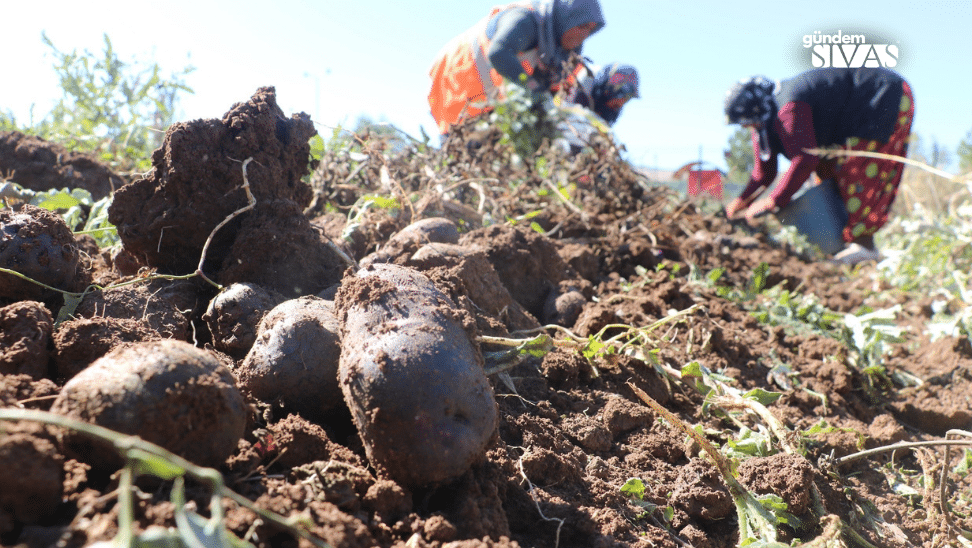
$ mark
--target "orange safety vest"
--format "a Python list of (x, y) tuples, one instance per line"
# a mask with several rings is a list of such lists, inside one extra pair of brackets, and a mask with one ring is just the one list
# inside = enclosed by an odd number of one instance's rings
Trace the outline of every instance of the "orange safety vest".
[[(519, 2), (493, 8), (488, 16), (466, 31), (449, 42), (439, 53), (430, 71), (432, 86), (428, 97), (432, 115), (438, 124), (440, 133), (445, 133), (464, 116), (472, 116), (491, 109), (489, 101), (503, 98), (502, 89), (503, 78), (492, 66), (486, 53), (490, 44), (486, 31), (490, 19), (500, 13), (515, 8), (533, 8), (529, 3)], [(536, 48), (517, 54), (526, 73), (532, 75), (534, 68), (539, 62), (539, 54)]]

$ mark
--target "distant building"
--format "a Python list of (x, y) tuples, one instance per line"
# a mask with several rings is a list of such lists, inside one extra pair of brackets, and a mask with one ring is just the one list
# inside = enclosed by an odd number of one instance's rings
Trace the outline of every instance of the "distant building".
[(686, 191), (689, 197), (710, 197), (721, 201), (724, 196), (724, 186), (726, 173), (716, 168), (708, 167), (702, 162), (690, 162), (676, 170), (672, 175), (672, 179), (686, 182)]

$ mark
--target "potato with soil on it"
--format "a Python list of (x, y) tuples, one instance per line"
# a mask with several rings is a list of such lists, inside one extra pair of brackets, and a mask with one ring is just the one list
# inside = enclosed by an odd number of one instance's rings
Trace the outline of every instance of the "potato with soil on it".
[(360, 266), (365, 267), (374, 263), (387, 263), (404, 264), (413, 253), (426, 244), (431, 243), (457, 244), (459, 239), (458, 227), (451, 220), (439, 217), (430, 217), (413, 222), (393, 235), (379, 250), (365, 257), (359, 262)]
[[(116, 348), (97, 360), (66, 383), (51, 408), (52, 412), (99, 425), (118, 432), (136, 435), (202, 466), (219, 466), (235, 451), (246, 425), (247, 407), (231, 373), (213, 354), (181, 341), (163, 340), (137, 343)], [(122, 458), (108, 445), (90, 443), (80, 435), (68, 433), (64, 441), (67, 447), (86, 463), (104, 470), (120, 467)]]
[(266, 289), (255, 283), (235, 283), (228, 286), (210, 301), (208, 308), (202, 317), (211, 333), (214, 347), (238, 360), (243, 359), (252, 347), (257, 337), (257, 332), (261, 321), (268, 312), (286, 299), (281, 295)]
[(483, 371), (483, 360), (465, 327), (460, 310), (422, 274), (407, 268), (389, 264), (375, 264), (344, 280), (336, 298), (342, 341), (339, 375), (342, 389), (371, 463), (393, 479), (409, 487), (417, 487), (448, 482), (460, 476), (484, 456), (484, 450), (497, 425), (497, 410), (491, 387)]
[(260, 323), (256, 340), (235, 372), (242, 390), (263, 401), (283, 403), (284, 407), (297, 412), (307, 419), (315, 422), (324, 419), (327, 412), (344, 403), (338, 380), (338, 365), (341, 348), (333, 302), (312, 296), (285, 301), (273, 308)]
[[(60, 290), (71, 292), (80, 292), (90, 283), (90, 274), (84, 267), (75, 237), (62, 218), (55, 213), (35, 206), (25, 204), (15, 209), (0, 209), (0, 267), (17, 272), (35, 281)], [(0, 272), (0, 301), (36, 300), (59, 306), (62, 301), (61, 294), (16, 276)]]

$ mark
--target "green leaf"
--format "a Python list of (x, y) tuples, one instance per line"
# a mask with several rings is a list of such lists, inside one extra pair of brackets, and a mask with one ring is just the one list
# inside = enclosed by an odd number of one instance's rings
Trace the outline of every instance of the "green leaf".
[(80, 304), (83, 295), (79, 295), (64, 293), (63, 294), (64, 303), (59, 311), (56, 320), (56, 325), (60, 325), (61, 323), (70, 319), (74, 314), (78, 305)]
[(730, 456), (742, 457), (765, 456), (772, 454), (771, 447), (771, 441), (767, 434), (754, 431), (744, 427), (743, 428), (737, 440), (728, 439), (726, 445), (730, 450), (726, 452)]
[(906, 497), (920, 497), (921, 493), (917, 490), (906, 483), (899, 481), (895, 480), (889, 482), (892, 489), (896, 494)]
[(632, 499), (639, 501), (643, 500), (645, 492), (645, 487), (643, 481), (637, 478), (629, 478), (626, 482), (620, 489), (621, 493)]
[(782, 395), (782, 393), (769, 391), (759, 388), (755, 388), (743, 394), (742, 397), (748, 399), (754, 400), (763, 405), (770, 405), (779, 399)]
[(582, 350), (582, 355), (589, 359), (593, 359), (605, 345), (602, 341), (596, 338), (593, 335), (588, 337), (588, 341)]
[[(176, 513), (179, 534), (187, 546), (200, 546), (204, 548), (254, 548), (251, 543), (243, 541), (228, 531), (223, 523), (216, 523), (192, 511), (185, 511)], [(186, 519), (179, 519), (180, 514)]]
[(965, 448), (963, 458), (952, 470), (953, 473), (964, 476), (967, 475), (972, 467), (972, 449), (968, 448)]
[(692, 377), (703, 378), (703, 372), (701, 364), (697, 361), (693, 361), (681, 367), (681, 374), (682, 378)]
[(398, 199), (393, 197), (388, 197), (376, 195), (370, 197), (376, 205), (382, 209), (398, 209), (400, 206)]
[(323, 157), (326, 147), (323, 137), (319, 134), (316, 134), (309, 139), (311, 157), (315, 160), (319, 160)]
[(108, 221), (109, 210), (113, 196), (109, 196), (94, 203), (91, 207), (83, 231), (93, 236), (100, 248), (106, 248), (117, 244), (120, 240), (115, 226)]
[(648, 351), (648, 361), (655, 365), (660, 365), (661, 361), (660, 357), (661, 349), (657, 348), (654, 348)]
[(666, 523), (670, 524), (674, 517), (674, 507), (670, 505), (664, 507), (663, 513), (663, 517)]
[(769, 265), (765, 262), (761, 262), (754, 270), (750, 285), (750, 291), (754, 294), (758, 294), (764, 291), (769, 271)]
[[(31, 200), (31, 204), (48, 210), (55, 211), (62, 209), (68, 209), (81, 204), (82, 202), (77, 196), (65, 190), (53, 190), (37, 193)], [(90, 202), (90, 193), (89, 195), (89, 204)]]
[[(144, 531), (136, 536), (133, 540), (132, 548), (185, 548), (185, 545), (180, 534), (177, 529), (158, 526), (150, 526)], [(117, 546), (114, 542), (111, 546)]]
[(553, 347), (553, 339), (548, 335), (542, 334), (526, 341), (516, 348), (518, 351), (536, 358), (543, 358)]
[(680, 373), (683, 380), (695, 379), (695, 387), (702, 395), (707, 395), (712, 391), (712, 387), (707, 384), (706, 379), (712, 374), (697, 361), (692, 361), (681, 368)]
[(134, 471), (136, 475), (149, 474), (164, 480), (170, 480), (185, 474), (186, 470), (182, 467), (157, 455), (148, 452), (137, 447), (133, 447), (127, 452), (127, 457), (134, 462)]

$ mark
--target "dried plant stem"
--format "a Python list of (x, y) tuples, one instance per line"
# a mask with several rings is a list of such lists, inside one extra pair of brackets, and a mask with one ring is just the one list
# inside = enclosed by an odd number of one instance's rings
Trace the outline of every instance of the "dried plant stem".
[(673, 427), (678, 429), (691, 438), (706, 452), (719, 472), (723, 477), (730, 491), (745, 491), (744, 487), (737, 481), (733, 475), (730, 463), (724, 458), (706, 438), (690, 427), (652, 398), (641, 389), (631, 382), (627, 382), (627, 386), (647, 405), (669, 423)]
[(836, 156), (853, 156), (892, 160), (904, 164), (913, 166), (938, 176), (954, 182), (960, 182), (969, 175), (954, 175), (921, 162), (901, 156), (875, 152), (838, 149), (813, 148), (811, 149), (804, 149), (804, 152), (826, 158)]
[(572, 203), (565, 197), (563, 195), (549, 179), (544, 179), (543, 182), (563, 203), (566, 207), (586, 221), (587, 215), (585, 212)]
[[(882, 453), (891, 452), (900, 449), (909, 449), (921, 447), (936, 446), (944, 446), (947, 448), (951, 446), (972, 446), (972, 439), (960, 440), (940, 440), (942, 439), (917, 442), (901, 442), (857, 452), (840, 458), (836, 460), (837, 466), (841, 465), (878, 454)], [(964, 431), (951, 430), (949, 434)], [(972, 436), (972, 434), (964, 433), (964, 435)], [(948, 457), (946, 448), (946, 458)]]
[(256, 200), (250, 189), (247, 173), (247, 166), (254, 159), (251, 156), (242, 162), (242, 174), (244, 183), (242, 187), (246, 194), (248, 200), (248, 204), (232, 213), (224, 219), (212, 230), (203, 247), (198, 265), (195, 274), (200, 276), (207, 282), (219, 289), (223, 289), (220, 285), (208, 278), (203, 271), (203, 267), (209, 247), (216, 233), (220, 229), (237, 216), (245, 212), (254, 208), (256, 204)]
[[(951, 530), (955, 530), (956, 526), (952, 518), (950, 509), (947, 503), (946, 494), (947, 475), (949, 468), (947, 464), (949, 461), (951, 444), (946, 444), (940, 481), (940, 499), (941, 511), (947, 524)], [(972, 432), (956, 429), (946, 431), (946, 441), (952, 436), (962, 436), (966, 438), (964, 441), (966, 445), (972, 446)]]
[[(670, 426), (679, 430), (692, 439), (707, 454), (721, 476), (728, 489), (736, 507), (740, 542), (753, 537), (772, 543), (776, 543), (776, 520), (734, 476), (731, 465), (705, 437), (682, 421), (633, 383), (628, 381), (627, 386), (647, 405), (667, 422)], [(751, 531), (750, 525), (755, 525), (758, 531)], [(751, 519), (750, 512), (754, 514)]]
[(541, 518), (545, 521), (549, 521), (558, 522), (555, 538), (554, 548), (558, 548), (559, 546), (560, 533), (565, 521), (559, 518), (550, 518), (546, 516), (541, 509), (537, 498), (535, 494), (535, 487), (526, 475), (523, 466), (522, 457), (518, 461), (518, 466), (521, 477), (525, 480), (528, 486), (528, 491), (534, 503)]
[[(734, 476), (729, 461), (701, 434), (686, 424), (639, 388), (634, 383), (626, 383), (641, 400), (670, 424), (694, 440), (707, 454), (722, 477), (736, 504), (741, 542), (750, 537), (750, 525), (757, 525), (759, 537), (764, 541), (764, 546), (786, 546), (776, 542), (775, 519)], [(809, 542), (798, 546), (817, 547), (841, 546), (841, 536), (847, 536), (853, 543), (870, 548), (874, 546), (865, 540), (838, 517), (832, 513), (820, 517), (820, 524), (824, 527), (821, 535)]]

